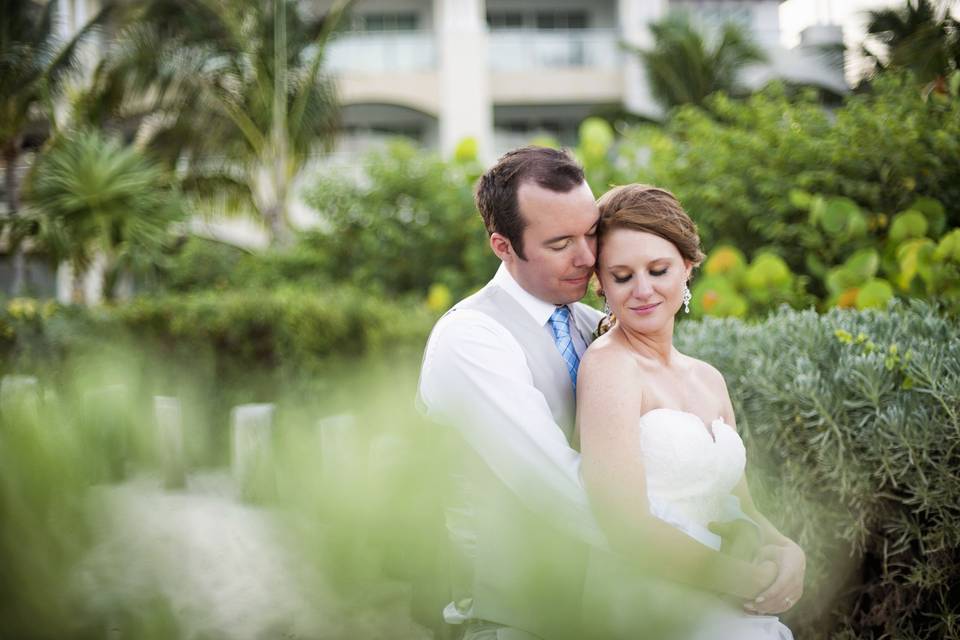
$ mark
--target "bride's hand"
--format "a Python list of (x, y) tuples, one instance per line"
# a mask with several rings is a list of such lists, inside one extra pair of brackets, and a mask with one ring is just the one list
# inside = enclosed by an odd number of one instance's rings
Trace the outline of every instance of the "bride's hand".
[(774, 561), (778, 567), (777, 576), (773, 583), (753, 600), (746, 603), (744, 607), (749, 613), (774, 614), (783, 612), (795, 605), (802, 595), (805, 566), (805, 555), (801, 548), (791, 541), (788, 545), (768, 545), (761, 548), (758, 554), (758, 561)]

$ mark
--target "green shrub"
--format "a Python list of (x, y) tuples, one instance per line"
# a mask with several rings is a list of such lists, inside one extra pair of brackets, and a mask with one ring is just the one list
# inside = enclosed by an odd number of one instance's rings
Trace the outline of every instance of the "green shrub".
[(296, 285), (318, 288), (329, 287), (329, 257), (310, 242), (310, 233), (299, 236), (293, 246), (284, 250), (271, 249), (260, 251), (252, 251), (216, 241), (191, 236), (164, 263), (146, 289), (150, 291), (189, 292), (212, 290), (268, 288)]
[(806, 292), (806, 278), (796, 276), (779, 255), (769, 251), (760, 251), (749, 265), (741, 251), (729, 245), (721, 245), (710, 253), (703, 266), (703, 274), (695, 278), (692, 289), (692, 318), (707, 316), (740, 318), (765, 314), (783, 304), (799, 307), (810, 305), (814, 301)]
[(487, 235), (473, 201), (472, 184), (480, 172), (476, 163), (445, 162), (438, 155), (421, 151), (408, 142), (397, 140), (382, 150), (370, 153), (363, 161), (364, 178), (358, 181), (342, 175), (322, 176), (308, 193), (305, 200), (325, 218), (320, 230), (308, 234), (304, 241), (325, 257), (326, 273), (333, 282), (349, 282), (368, 289), (373, 288), (393, 295), (409, 293), (424, 297), (432, 284), (442, 284), (452, 291), (455, 299), (483, 285), (495, 271), (497, 262), (487, 243)]
[(413, 299), (390, 300), (345, 286), (314, 290), (287, 286), (272, 289), (214, 290), (136, 298), (127, 304), (89, 309), (38, 302), (31, 299), (12, 299), (0, 312), (0, 350), (5, 365), (2, 372), (30, 372), (59, 365), (73, 354), (94, 352), (115, 346), (152, 350), (182, 364), (212, 359), (212, 370), (241, 380), (262, 371), (265, 375), (277, 370), (293, 376), (320, 373), (338, 360), (420, 352), (437, 313), (424, 302)]
[(787, 260), (795, 270), (803, 264), (802, 250), (831, 240), (828, 236), (840, 229), (821, 230), (808, 224), (807, 206), (791, 196), (791, 189), (847, 198), (874, 217), (903, 211), (921, 195), (939, 200), (945, 210), (947, 227), (960, 226), (960, 165), (945, 160), (960, 155), (960, 100), (937, 95), (925, 96), (906, 75), (891, 74), (878, 78), (872, 93), (852, 95), (832, 114), (821, 108), (812, 92), (790, 97), (782, 86), (774, 84), (744, 101), (735, 101), (720, 93), (711, 98), (708, 110), (684, 106), (661, 128), (629, 128), (621, 153), (624, 181), (644, 180), (672, 189), (699, 223), (707, 246), (729, 241), (749, 254), (770, 243), (791, 251)]
[(330, 358), (363, 356), (416, 345), (420, 347), (435, 317), (420, 303), (409, 301), (392, 302), (348, 287), (332, 287), (324, 291), (306, 292), (299, 288), (285, 287), (277, 289), (257, 289), (218, 292), (209, 291), (181, 296), (139, 298), (129, 304), (104, 310), (101, 317), (105, 322), (118, 324), (141, 338), (212, 348), (217, 354), (236, 360), (240, 366), (270, 368), (278, 366), (307, 371), (318, 371)]
[(697, 222), (706, 248), (732, 244), (751, 258), (768, 249), (783, 257), (794, 273), (809, 277), (810, 291), (819, 298), (835, 300), (837, 293), (829, 289), (826, 272), (848, 259), (856, 250), (872, 248), (896, 262), (895, 251), (888, 246), (923, 237), (937, 240), (960, 224), (960, 163), (950, 160), (960, 156), (960, 97), (922, 93), (908, 75), (888, 74), (877, 79), (872, 92), (853, 95), (831, 114), (809, 92), (793, 96), (777, 83), (741, 102), (720, 94), (713, 95), (706, 108), (686, 107), (679, 109), (662, 128), (636, 127), (627, 129), (616, 163), (619, 182), (648, 182), (672, 190)]
[(737, 412), (739, 430), (748, 443), (752, 491), (763, 512), (807, 550), (808, 578), (803, 602), (786, 617), (799, 637), (960, 638), (957, 613), (960, 596), (960, 351), (960, 326), (925, 303), (915, 302), (860, 312), (835, 310), (824, 315), (783, 309), (756, 325), (729, 319), (682, 323), (678, 347), (717, 366), (725, 375)]

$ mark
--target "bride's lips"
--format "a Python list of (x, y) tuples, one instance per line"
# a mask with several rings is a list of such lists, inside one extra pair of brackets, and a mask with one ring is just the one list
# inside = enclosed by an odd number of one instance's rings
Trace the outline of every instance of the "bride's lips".
[(629, 307), (631, 311), (640, 314), (646, 314), (650, 313), (662, 303), (655, 303), (646, 305), (642, 305), (635, 307)]

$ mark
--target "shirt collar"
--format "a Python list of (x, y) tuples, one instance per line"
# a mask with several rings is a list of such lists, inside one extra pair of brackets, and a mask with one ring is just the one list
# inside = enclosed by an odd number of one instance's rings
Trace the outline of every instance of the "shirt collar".
[(538, 299), (519, 285), (502, 262), (492, 281), (499, 286), (524, 308), (539, 325), (544, 326), (557, 308), (557, 305)]

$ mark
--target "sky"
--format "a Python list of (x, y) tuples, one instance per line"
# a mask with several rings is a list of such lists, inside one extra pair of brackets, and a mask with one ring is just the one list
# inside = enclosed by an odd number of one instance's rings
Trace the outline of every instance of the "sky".
[[(816, 24), (840, 24), (844, 30), (844, 38), (850, 52), (858, 52), (864, 39), (866, 19), (864, 12), (871, 10), (904, 5), (906, 0), (788, 0), (780, 5), (780, 18), (781, 38), (785, 46), (792, 47), (798, 43), (800, 31), (808, 26)], [(858, 75), (861, 63), (858, 55), (852, 53), (848, 58), (848, 80), (853, 81)], [(953, 7), (954, 15), (960, 14), (960, 0), (948, 3)]]

